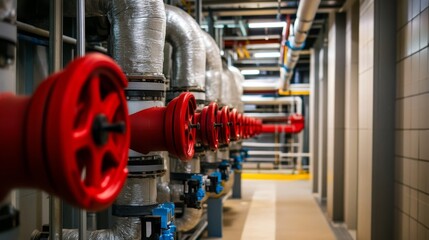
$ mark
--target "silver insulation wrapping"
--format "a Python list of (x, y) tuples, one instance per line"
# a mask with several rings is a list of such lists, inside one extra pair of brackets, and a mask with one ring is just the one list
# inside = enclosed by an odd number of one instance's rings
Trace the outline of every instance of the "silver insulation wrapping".
[(176, 228), (177, 226), (178, 231), (185, 232), (190, 230), (196, 227), (200, 221), (203, 213), (203, 209), (186, 208), (185, 207), (183, 216), (181, 218), (177, 218), (175, 222)]
[[(115, 202), (117, 205), (139, 206), (155, 204), (156, 202), (156, 189), (155, 178), (128, 178), (122, 191)], [(125, 240), (123, 239), (137, 240), (141, 239), (141, 222), (139, 218), (131, 217), (115, 217), (115, 223), (112, 229), (99, 230), (90, 232), (89, 235), (89, 240)], [(79, 239), (77, 229), (63, 229), (63, 240), (75, 240)]]
[(230, 105), (231, 103), (232, 90), (234, 83), (234, 74), (229, 70), (227, 65), (224, 63), (223, 65), (221, 83), (221, 97), (220, 102), (225, 105)]
[(166, 41), (173, 46), (173, 72), (170, 87), (173, 89), (184, 89), (182, 88), (205, 91), (205, 69), (206, 65), (205, 60), (206, 58), (204, 40), (199, 26), (192, 17), (182, 10), (176, 7), (166, 5), (165, 7), (167, 20), (166, 33)]
[(221, 96), (221, 89), (222, 67), (222, 62), (219, 48), (217, 45), (215, 40), (206, 32), (202, 30), (205, 45), (206, 49), (206, 74), (205, 78), (206, 90), (206, 100), (212, 102), (218, 102)]
[(241, 74), (240, 70), (235, 67), (231, 66), (230, 65), (229, 69), (233, 74), (234, 78), (234, 82), (233, 83), (234, 87), (231, 90), (231, 103), (239, 112), (243, 112), (244, 110), (244, 104), (242, 103), (241, 98), (243, 94), (243, 89), (242, 85), (244, 82), (244, 76)]
[(164, 45), (165, 38), (166, 18), (163, 1), (159, 0), (114, 0), (108, 15), (112, 26), (111, 31), (109, 52), (110, 51), (112, 56), (122, 68), (124, 72), (127, 76), (140, 76), (161, 75), (163, 71)]

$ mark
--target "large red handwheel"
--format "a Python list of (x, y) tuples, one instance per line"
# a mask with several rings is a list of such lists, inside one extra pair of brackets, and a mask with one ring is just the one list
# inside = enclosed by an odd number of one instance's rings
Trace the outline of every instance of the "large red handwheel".
[(135, 151), (146, 154), (152, 151), (167, 151), (172, 155), (184, 160), (191, 160), (194, 154), (194, 147), (196, 139), (196, 130), (197, 126), (194, 116), (196, 108), (196, 101), (194, 96), (190, 93), (183, 93), (170, 102), (167, 107), (155, 107), (143, 110), (139, 112), (135, 113), (130, 116), (131, 132), (131, 140), (130, 147)]
[(200, 114), (200, 117), (199, 121), (200, 125), (200, 130), (199, 130), (201, 137), (202, 144), (209, 147), (211, 150), (215, 150), (218, 148), (219, 140), (218, 136), (219, 132), (219, 127), (223, 126), (217, 122), (218, 118), (218, 106), (214, 101), (207, 106), (203, 108)]
[[(10, 125), (5, 138), (0, 139), (0, 153), (1, 159), (8, 159), (7, 167), (1, 169), (0, 178), (5, 178), (12, 185), (8, 187), (36, 187), (58, 196), (73, 205), (92, 210), (98, 210), (108, 207), (119, 194), (124, 183), (128, 172), (126, 166), (130, 132), (129, 128), (127, 104), (123, 90), (127, 85), (127, 80), (118, 65), (110, 58), (101, 54), (89, 54), (72, 62), (63, 71), (51, 76), (41, 84), (31, 98), (8, 97), (5, 101), (0, 98), (0, 110), (9, 109), (3, 104), (12, 103), (12, 108), (26, 116), (17, 120), (16, 124)], [(16, 143), (23, 153), (3, 153), (8, 146), (13, 150)], [(7, 137), (11, 134), (16, 134), (15, 139), (9, 143)], [(22, 167), (20, 172), (14, 172), (9, 169), (16, 170), (16, 166)], [(4, 119), (0, 116), (0, 126)], [(12, 174), (17, 175), (11, 179)], [(14, 156), (14, 158), (3, 158)]]
[(230, 108), (229, 111), (229, 117), (230, 135), (230, 139), (233, 141), (235, 141), (239, 139), (240, 137), (239, 130), (239, 126), (237, 125), (238, 121), (237, 122), (238, 114), (238, 113), (236, 109), (234, 108)]
[(223, 106), (218, 112), (218, 123), (221, 123), (222, 125), (219, 131), (219, 143), (223, 144), (224, 145), (228, 145), (230, 142), (230, 128), (228, 124), (229, 124), (229, 111), (227, 106)]

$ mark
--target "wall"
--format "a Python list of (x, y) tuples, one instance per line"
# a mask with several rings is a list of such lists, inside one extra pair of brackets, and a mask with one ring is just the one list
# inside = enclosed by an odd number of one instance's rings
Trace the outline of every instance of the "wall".
[(344, 195), (344, 220), (348, 229), (355, 230), (357, 226), (357, 179), (358, 157), (358, 92), (358, 59), (359, 49), (358, 45), (359, 31), (359, 3), (356, 1), (347, 13), (346, 34), (346, 63), (345, 67), (346, 71), (345, 78), (345, 114), (344, 159), (344, 165), (345, 177), (344, 182), (345, 186)]
[(427, 0), (397, 0), (397, 37), (398, 41), (397, 48), (397, 82), (396, 103), (397, 107), (396, 122), (396, 142), (395, 161), (396, 165), (395, 178), (395, 226), (397, 239), (427, 239), (429, 235), (429, 139), (429, 81), (428, 40), (429, 12)]

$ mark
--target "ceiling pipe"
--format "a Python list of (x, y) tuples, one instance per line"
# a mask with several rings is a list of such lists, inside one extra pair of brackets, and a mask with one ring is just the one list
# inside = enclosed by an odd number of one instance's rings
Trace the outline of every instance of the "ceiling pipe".
[(305, 45), (305, 41), (307, 37), (309, 31), (311, 27), (317, 11), (319, 7), (321, 0), (300, 0), (297, 12), (297, 17), (294, 23), (294, 33), (289, 38), (287, 43), (289, 50), (286, 64), (282, 68), (283, 73), (281, 73), (280, 82), (280, 86), (278, 86), (284, 90), (287, 90), (289, 87), (290, 81), (293, 75), (294, 69), (299, 59), (300, 52)]

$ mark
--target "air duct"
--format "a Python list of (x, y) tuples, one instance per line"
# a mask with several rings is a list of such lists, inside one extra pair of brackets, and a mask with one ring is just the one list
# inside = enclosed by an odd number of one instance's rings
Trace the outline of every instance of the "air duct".
[(297, 17), (294, 24), (294, 34), (291, 35), (288, 40), (288, 46), (289, 48), (287, 60), (284, 71), (288, 73), (281, 73), (280, 80), (280, 86), (283, 90), (287, 90), (289, 86), (293, 73), (295, 67), (299, 59), (300, 50), (304, 47), (305, 41), (312, 24), (321, 1), (322, 0), (300, 0), (297, 12)]
[(165, 5), (167, 25), (166, 26), (166, 41), (173, 46), (173, 75), (170, 84), (171, 89), (176, 90), (189, 90), (204, 91), (205, 87), (205, 69), (206, 49), (200, 27), (191, 16), (182, 10), (176, 7), (168, 5)]
[(222, 62), (219, 48), (216, 43), (214, 39), (206, 32), (202, 31), (205, 45), (206, 49), (206, 73), (205, 77), (206, 93), (206, 101), (211, 102), (218, 102), (221, 96), (221, 91), (222, 69)]

